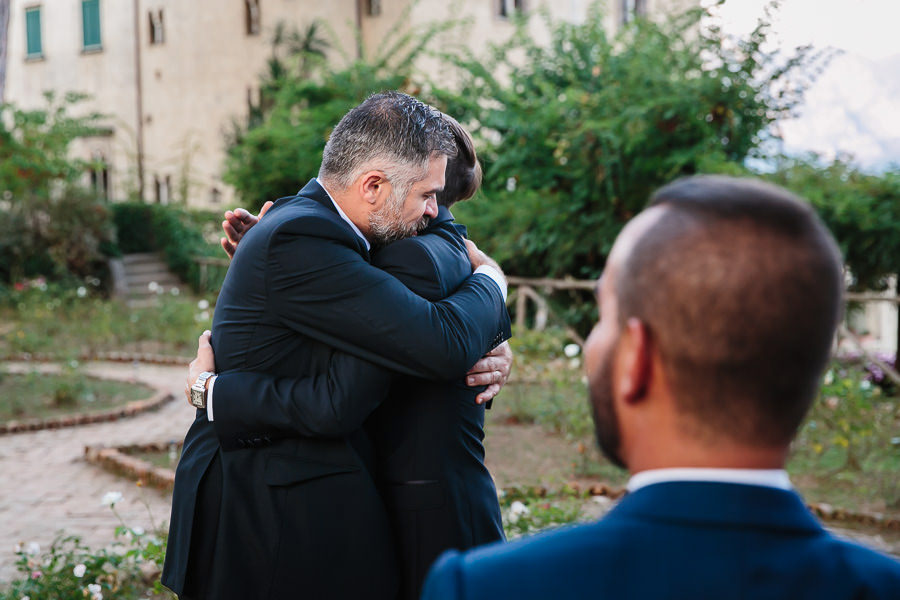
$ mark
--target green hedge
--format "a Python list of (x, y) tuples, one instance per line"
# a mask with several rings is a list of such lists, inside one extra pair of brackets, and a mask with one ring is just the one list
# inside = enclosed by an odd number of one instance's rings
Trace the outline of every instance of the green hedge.
[(216, 291), (221, 284), (222, 273), (208, 278), (205, 287), (201, 285), (201, 271), (193, 259), (198, 256), (225, 257), (218, 244), (220, 214), (204, 211), (192, 211), (179, 207), (134, 203), (112, 204), (113, 217), (116, 228), (118, 248), (123, 254), (145, 252), (159, 252), (173, 272), (197, 291)]

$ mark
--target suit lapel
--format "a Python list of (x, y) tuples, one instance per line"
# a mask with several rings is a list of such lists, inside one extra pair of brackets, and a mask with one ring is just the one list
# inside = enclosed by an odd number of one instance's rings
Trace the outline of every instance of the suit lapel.
[(284, 207), (302, 203), (313, 204), (316, 210), (327, 213), (329, 218), (342, 226), (348, 234), (347, 239), (356, 250), (369, 262), (370, 254), (364, 242), (343, 218), (339, 214), (327, 191), (313, 178), (296, 195), (278, 199), (270, 210), (272, 212)]
[(668, 482), (647, 486), (627, 495), (607, 518), (635, 518), (646, 520), (725, 526), (749, 527), (815, 533), (824, 533), (824, 529), (807, 509), (799, 495), (793, 492), (763, 486), (705, 482)]

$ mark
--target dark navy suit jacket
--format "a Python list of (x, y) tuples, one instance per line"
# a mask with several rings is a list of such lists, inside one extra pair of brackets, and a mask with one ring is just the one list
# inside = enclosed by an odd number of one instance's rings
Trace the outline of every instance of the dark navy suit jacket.
[(673, 482), (650, 485), (626, 496), (606, 517), (594, 524), (566, 528), (500, 545), (491, 545), (462, 554), (451, 552), (442, 556), (431, 571), (425, 585), (423, 600), (612, 598), (715, 599), (900, 599), (900, 563), (871, 550), (836, 538), (825, 531), (794, 492), (753, 485), (694, 482)]
[[(484, 464), (484, 407), (474, 403), (479, 390), (466, 386), (463, 380), (438, 381), (408, 376), (395, 376), (385, 403), (378, 408), (365, 425), (375, 451), (374, 475), (387, 509), (395, 537), (400, 578), (401, 598), (417, 599), (428, 568), (443, 551), (453, 548), (463, 549), (504, 539), (501, 516), (494, 483)], [(338, 352), (331, 355), (328, 372), (308, 380), (237, 371), (221, 374), (214, 389), (215, 428), (223, 445), (230, 448), (240, 438), (281, 435), (318, 436), (360, 424), (386, 395), (371, 387), (353, 397), (349, 394), (360, 386), (349, 383), (329, 389), (328, 380), (343, 382), (346, 378), (358, 377), (356, 359)], [(395, 276), (413, 292), (432, 302), (452, 295), (472, 274), (462, 226), (455, 225), (451, 212), (443, 206), (424, 234), (396, 242), (376, 252), (371, 263)]]
[[(396, 568), (387, 514), (370, 475), (374, 453), (358, 422), (349, 421), (341, 409), (349, 398), (378, 404), (391, 382), (386, 368), (411, 375), (446, 380), (460, 378), (479, 357), (509, 335), (509, 318), (498, 287), (484, 275), (472, 275), (447, 299), (432, 304), (409, 291), (399, 280), (371, 265), (364, 243), (338, 214), (323, 188), (313, 180), (295, 197), (279, 200), (265, 218), (245, 236), (232, 262), (216, 304), (212, 341), (218, 372), (255, 371), (294, 379), (311, 402), (286, 410), (319, 411), (309, 420), (312, 434), (331, 439), (304, 439), (270, 434), (255, 427), (251, 416), (269, 407), (266, 387), (251, 389), (231, 408), (247, 418), (229, 418), (229, 404), (215, 401), (216, 420), (211, 423), (201, 409), (188, 433), (176, 474), (172, 513), (163, 584), (181, 594), (189, 568), (202, 562), (210, 598), (282, 598), (302, 593), (311, 597), (394, 598), (396, 591)], [(198, 495), (221, 499), (214, 523), (201, 522), (212, 510), (194, 505)], [(198, 557), (192, 538), (199, 526), (206, 539), (213, 537), (215, 550)], [(221, 489), (210, 490), (209, 466), (221, 463)]]

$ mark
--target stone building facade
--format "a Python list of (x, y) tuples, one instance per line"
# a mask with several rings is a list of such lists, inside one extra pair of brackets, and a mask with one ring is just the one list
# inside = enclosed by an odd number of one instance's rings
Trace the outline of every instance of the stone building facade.
[[(27, 109), (45, 106), (44, 93), (84, 92), (92, 96), (80, 109), (107, 115), (101, 136), (79, 140), (72, 151), (105, 166), (89, 176), (99, 193), (112, 200), (140, 197), (149, 202), (185, 201), (190, 205), (220, 209), (235, 204), (234, 192), (221, 179), (225, 145), (224, 132), (233, 120), (246, 118), (250, 103), (258, 102), (258, 78), (271, 51), (272, 33), (279, 22), (302, 29), (315, 19), (324, 23), (332, 41), (330, 61), (356, 55), (355, 30), (359, 31), (365, 52), (376, 52), (394, 28), (420, 26), (437, 20), (465, 19), (467, 24), (453, 33), (452, 39), (435, 40), (435, 44), (456, 43), (477, 51), (515, 31), (509, 17), (517, 11), (548, 10), (554, 17), (576, 22), (585, 19), (591, 0), (327, 0), (0, 0), (0, 98)], [(684, 0), (608, 0), (607, 27), (611, 30), (634, 14), (658, 12)], [(530, 33), (539, 41), (548, 34), (535, 22)], [(434, 69), (437, 63), (424, 58), (419, 68)]]

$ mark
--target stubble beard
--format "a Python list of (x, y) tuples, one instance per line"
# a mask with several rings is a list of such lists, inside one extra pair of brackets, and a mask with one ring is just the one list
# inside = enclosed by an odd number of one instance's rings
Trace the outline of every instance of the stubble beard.
[(627, 468), (620, 455), (621, 435), (613, 397), (613, 383), (612, 378), (613, 352), (609, 352), (602, 360), (599, 371), (590, 383), (590, 395), (597, 442), (604, 457), (616, 466), (624, 469)]
[(382, 207), (369, 215), (369, 224), (373, 238), (373, 245), (378, 248), (383, 247), (395, 241), (415, 235), (426, 228), (429, 222), (429, 218), (425, 217), (414, 223), (404, 222), (403, 209), (406, 194), (401, 195), (392, 190), (391, 194), (387, 199)]

